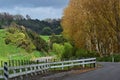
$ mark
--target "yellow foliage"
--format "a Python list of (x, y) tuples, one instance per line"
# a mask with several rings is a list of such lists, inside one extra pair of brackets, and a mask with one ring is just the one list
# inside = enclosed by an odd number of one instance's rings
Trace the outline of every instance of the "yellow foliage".
[[(120, 12), (120, 8), (119, 3), (120, 5), (120, 0), (70, 0), (70, 2), (69, 4), (64, 11), (63, 18), (61, 23), (64, 31), (63, 32), (64, 36), (73, 41), (77, 47), (86, 49), (92, 51), (90, 50), (94, 50), (101, 54), (108, 54), (113, 53), (120, 52), (119, 48), (120, 48)], [(118, 48), (118, 50), (116, 50), (116, 44)], [(114, 48), (115, 46), (115, 50)]]

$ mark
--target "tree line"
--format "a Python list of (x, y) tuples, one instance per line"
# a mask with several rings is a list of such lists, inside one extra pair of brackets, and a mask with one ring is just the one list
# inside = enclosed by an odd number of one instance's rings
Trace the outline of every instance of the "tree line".
[(16, 24), (23, 26), (21, 25), (25, 26), (25, 27), (30, 29), (34, 31), (39, 34), (46, 35), (51, 35), (53, 33), (57, 34), (57, 35), (61, 33), (62, 31), (62, 29), (60, 23), (61, 19), (44, 19), (46, 20), (31, 19), (32, 18), (28, 15), (25, 16), (25, 17), (19, 14), (14, 15), (8, 14), (10, 13), (2, 12), (4, 13), (0, 13), (0, 28), (6, 28), (4, 27), (8, 26), (13, 22), (18, 23)]

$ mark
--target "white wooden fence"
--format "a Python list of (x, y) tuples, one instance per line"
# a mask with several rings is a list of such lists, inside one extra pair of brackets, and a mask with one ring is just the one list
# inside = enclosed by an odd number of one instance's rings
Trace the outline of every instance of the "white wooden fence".
[[(66, 61), (54, 62), (45, 63), (37, 64), (33, 64), (29, 65), (21, 66), (8, 67), (9, 73), (8, 77), (11, 78), (12, 78), (25, 75), (30, 74), (32, 75), (35, 74), (37, 75), (39, 73), (43, 73), (50, 69), (60, 68), (63, 69), (66, 67), (70, 67), (71, 66), (72, 67), (82, 65), (83, 69), (85, 66), (85, 64), (93, 64), (95, 68), (96, 58), (87, 58), (89, 59), (85, 59), (73, 60)], [(4, 74), (2, 74), (1, 73), (0, 78), (4, 78)], [(4, 68), (0, 68), (0, 71), (4, 72)]]

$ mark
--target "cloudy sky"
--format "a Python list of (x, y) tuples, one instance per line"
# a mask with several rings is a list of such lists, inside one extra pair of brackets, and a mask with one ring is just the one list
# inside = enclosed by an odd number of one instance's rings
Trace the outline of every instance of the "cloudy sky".
[(42, 19), (51, 18), (61, 18), (63, 13), (64, 8), (68, 5), (69, 0), (0, 0), (0, 12), (7, 12), (11, 14), (21, 14), (25, 16), (27, 14), (31, 16), (31, 18), (37, 19), (41, 19), (42, 21)]

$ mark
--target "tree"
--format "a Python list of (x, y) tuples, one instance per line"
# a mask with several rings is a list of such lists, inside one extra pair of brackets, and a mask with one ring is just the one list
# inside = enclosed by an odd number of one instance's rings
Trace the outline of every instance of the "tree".
[(28, 15), (26, 15), (26, 19), (29, 20), (31, 20), (31, 17)]
[(65, 9), (63, 18), (62, 19), (62, 24), (61, 22), (64, 31), (63, 32), (64, 36), (65, 36), (69, 39), (73, 41), (74, 41), (75, 45), (80, 48), (86, 49), (90, 51), (95, 51), (99, 53), (99, 55), (107, 55), (111, 53), (118, 53), (120, 52), (119, 48), (120, 49), (120, 13), (120, 0), (70, 0), (70, 2), (67, 8)]
[(18, 14), (13, 16), (14, 20), (21, 20), (25, 19), (22, 15)]
[(44, 27), (42, 31), (42, 34), (45, 35), (51, 35), (52, 33), (52, 31), (50, 27)]
[(0, 13), (0, 23), (3, 29), (3, 26), (6, 26), (10, 25), (11, 21), (12, 23), (13, 17), (11, 14), (4, 12), (5, 13)]

